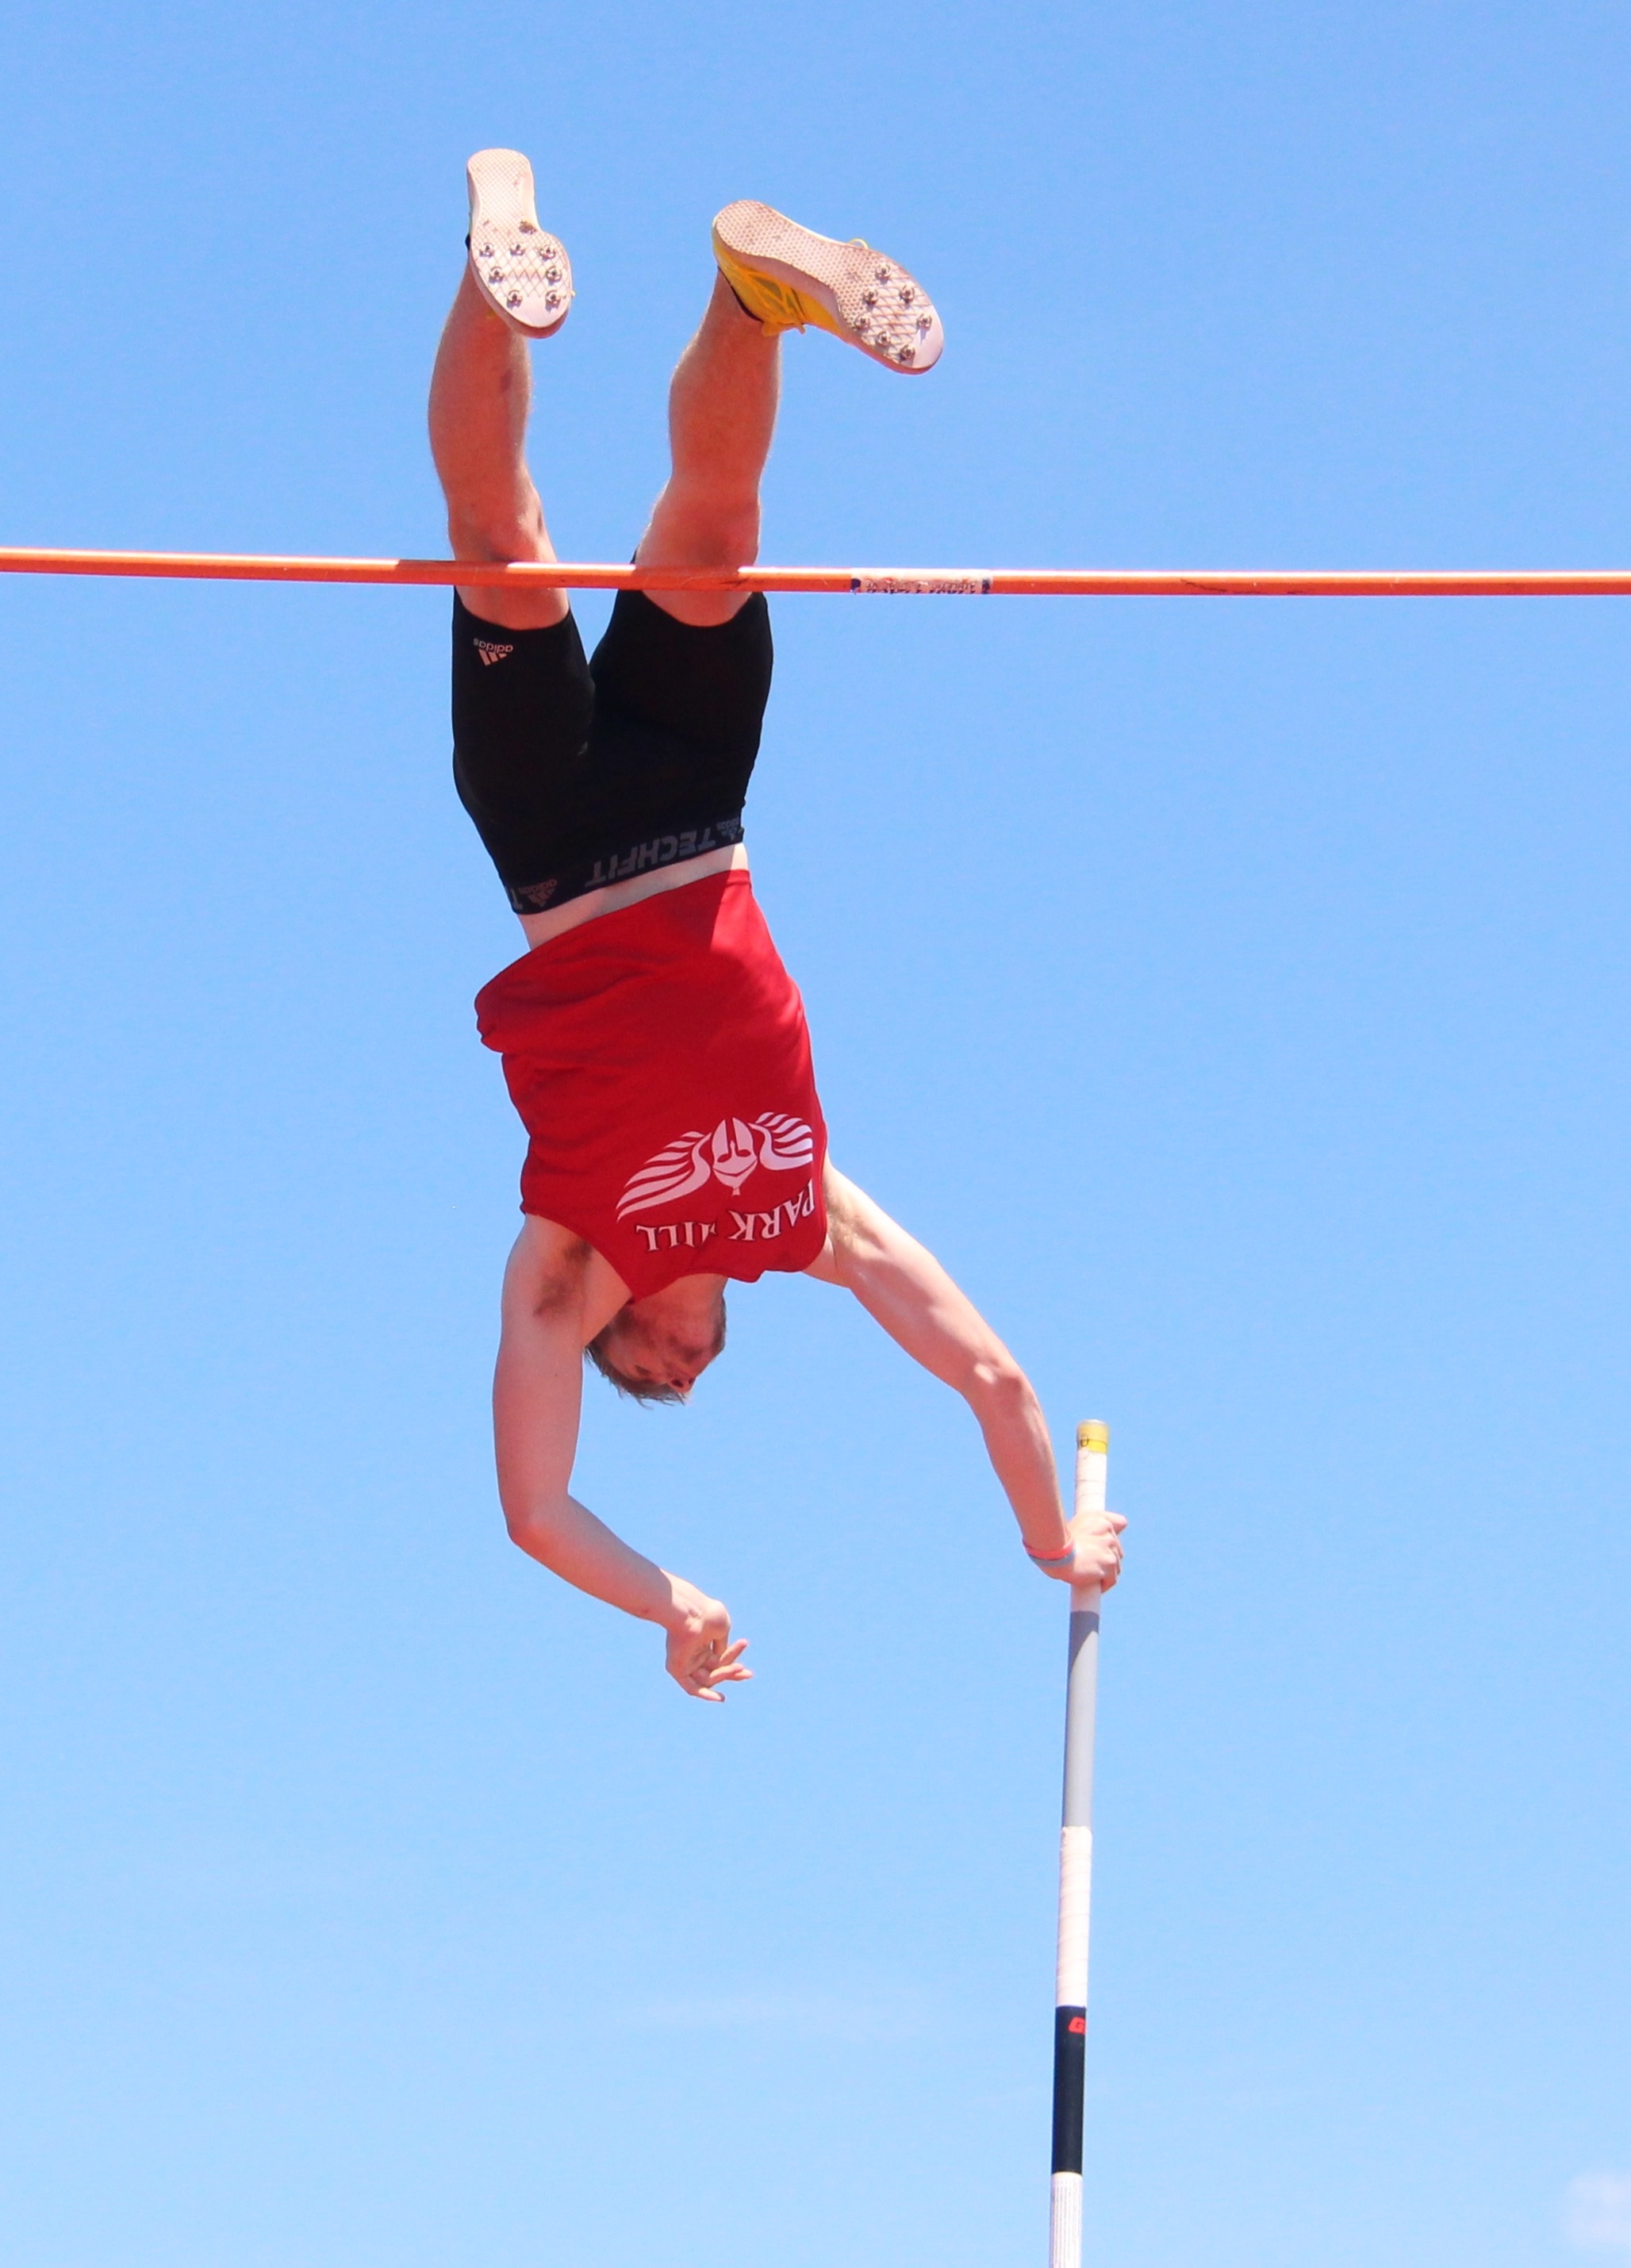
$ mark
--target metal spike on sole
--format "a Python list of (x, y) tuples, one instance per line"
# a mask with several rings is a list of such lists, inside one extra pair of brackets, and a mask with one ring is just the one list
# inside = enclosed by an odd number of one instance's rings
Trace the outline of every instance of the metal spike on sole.
[(495, 148), (476, 153), (466, 166), (470, 205), (469, 262), (472, 273), (491, 307), (521, 335), (536, 338), (550, 335), (565, 320), (574, 293), (571, 266), (562, 244), (541, 227), (537, 218), (532, 171), (527, 158), (518, 151)]

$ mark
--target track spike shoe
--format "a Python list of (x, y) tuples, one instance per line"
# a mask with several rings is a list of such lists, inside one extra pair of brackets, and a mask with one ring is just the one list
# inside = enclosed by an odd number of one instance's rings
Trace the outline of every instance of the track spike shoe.
[(712, 243), (719, 267), (739, 299), (771, 335), (811, 324), (824, 328), (897, 372), (920, 373), (934, 366), (943, 349), (943, 327), (930, 298), (907, 270), (859, 239), (845, 243), (815, 234), (764, 203), (741, 200), (725, 208), (713, 221)]
[(536, 214), (532, 170), (526, 157), (513, 150), (491, 149), (476, 153), (467, 166), (470, 212), (469, 259), (471, 271), (490, 305), (514, 330), (532, 339), (549, 336), (565, 322), (573, 295), (571, 264), (560, 242), (541, 228)]

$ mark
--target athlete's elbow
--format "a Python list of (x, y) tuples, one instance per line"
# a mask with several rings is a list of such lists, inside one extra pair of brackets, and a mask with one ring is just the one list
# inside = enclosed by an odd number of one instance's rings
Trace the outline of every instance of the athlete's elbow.
[(552, 1528), (542, 1508), (531, 1498), (510, 1498), (501, 1492), (501, 1507), (509, 1540), (529, 1557), (547, 1566), (551, 1563), (550, 1542)]
[(977, 1358), (971, 1365), (963, 1392), (982, 1424), (1011, 1422), (1027, 1418), (1037, 1403), (1035, 1394), (1027, 1375), (1007, 1352)]
[(502, 1506), (506, 1534), (513, 1543), (533, 1557), (537, 1556), (537, 1528), (530, 1509), (525, 1506), (506, 1505)]

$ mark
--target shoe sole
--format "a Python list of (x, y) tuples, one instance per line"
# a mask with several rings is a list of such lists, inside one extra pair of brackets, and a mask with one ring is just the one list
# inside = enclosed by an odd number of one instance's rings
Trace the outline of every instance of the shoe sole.
[(546, 337), (560, 328), (570, 310), (573, 290), (571, 264), (560, 242), (541, 228), (536, 214), (532, 170), (527, 158), (513, 150), (495, 149), (477, 152), (467, 166), (470, 210), (469, 261), (471, 272), (494, 311), (517, 332), (532, 338)]
[(842, 242), (816, 234), (763, 203), (742, 200), (723, 209), (713, 224), (714, 248), (729, 281), (738, 289), (738, 277), (773, 287), (761, 295), (771, 328), (780, 329), (814, 321), (894, 371), (920, 375), (938, 362), (944, 344), (941, 322), (928, 296), (908, 270), (864, 244)]

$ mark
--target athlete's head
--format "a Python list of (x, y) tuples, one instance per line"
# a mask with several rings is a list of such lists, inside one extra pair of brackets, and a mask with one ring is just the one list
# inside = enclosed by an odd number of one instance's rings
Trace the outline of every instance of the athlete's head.
[(659, 1292), (629, 1302), (585, 1349), (586, 1358), (623, 1394), (645, 1403), (683, 1403), (698, 1376), (723, 1349), (726, 1337), (725, 1278), (712, 1274), (684, 1277)]

